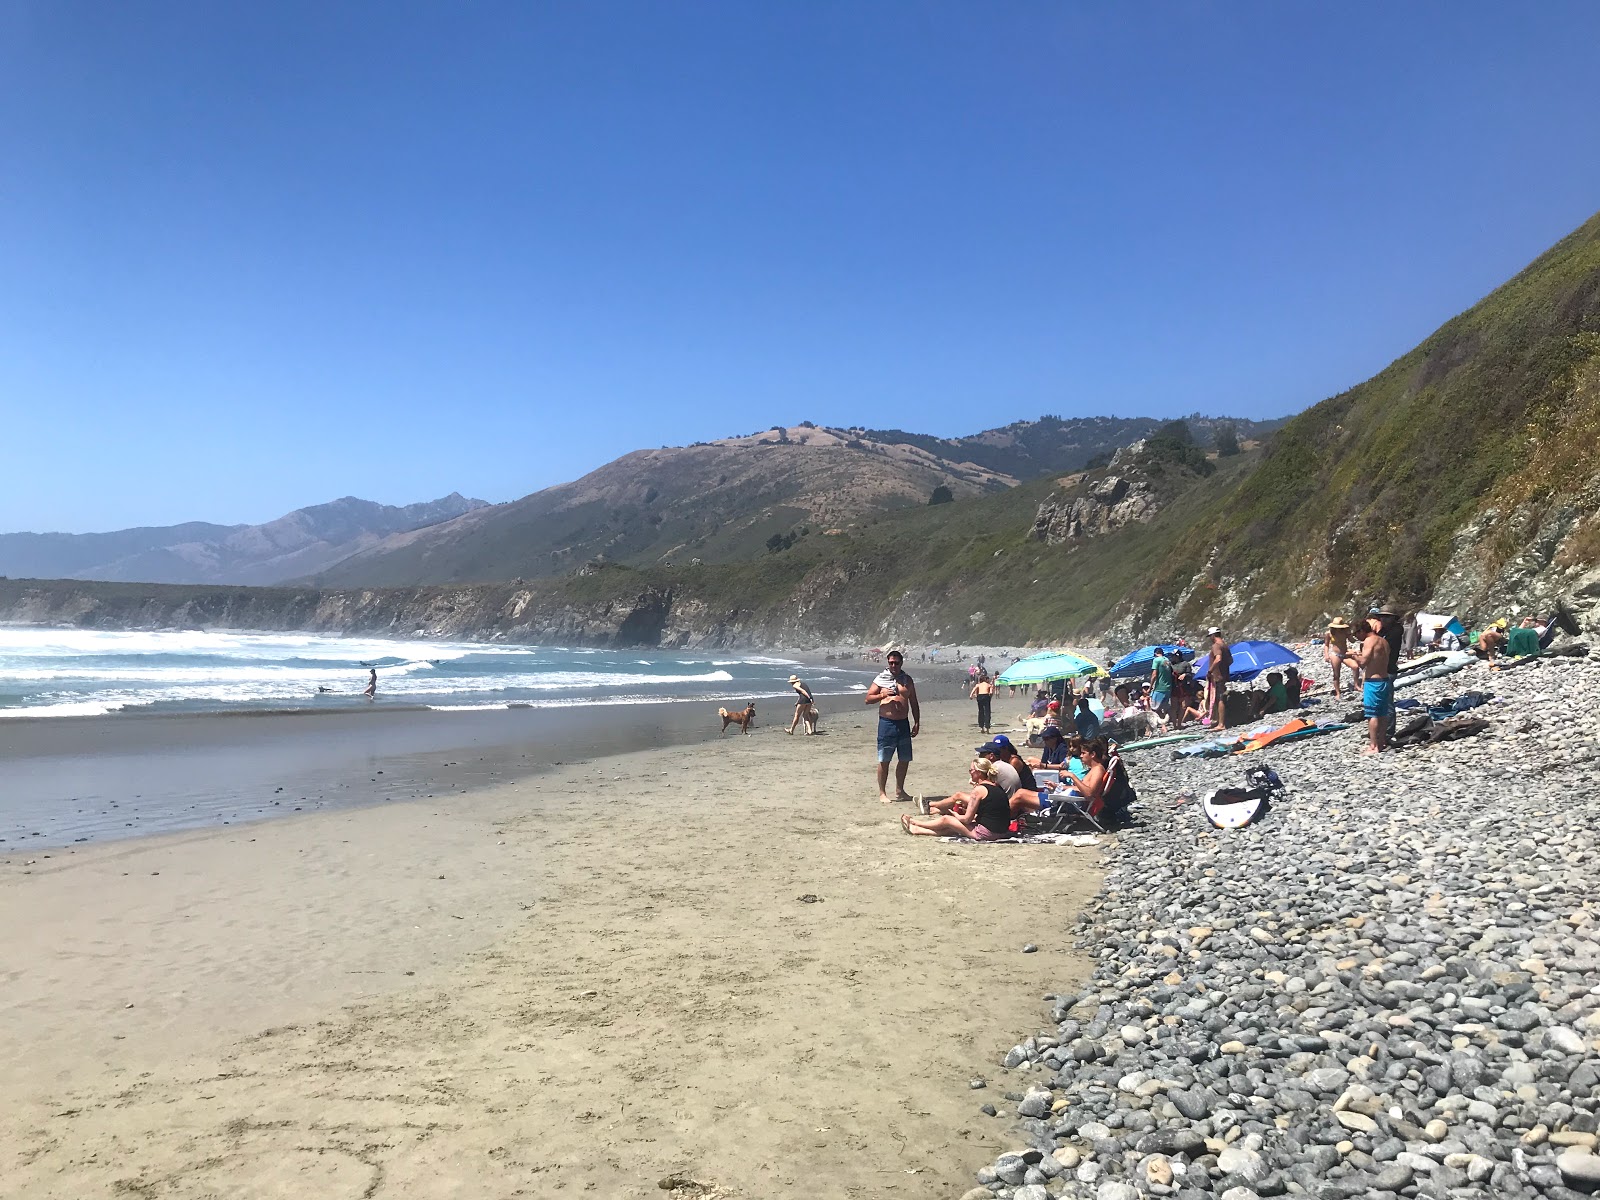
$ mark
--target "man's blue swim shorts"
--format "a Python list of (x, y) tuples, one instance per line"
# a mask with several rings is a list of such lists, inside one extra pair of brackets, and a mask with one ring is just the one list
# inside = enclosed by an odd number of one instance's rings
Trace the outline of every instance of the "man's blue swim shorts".
[(892, 720), (880, 717), (877, 738), (878, 759), (879, 763), (889, 763), (897, 753), (901, 762), (910, 762), (912, 758), (913, 741), (909, 719)]
[(1388, 679), (1366, 681), (1363, 685), (1363, 707), (1365, 715), (1368, 719), (1383, 719), (1394, 713), (1394, 702), (1393, 681)]

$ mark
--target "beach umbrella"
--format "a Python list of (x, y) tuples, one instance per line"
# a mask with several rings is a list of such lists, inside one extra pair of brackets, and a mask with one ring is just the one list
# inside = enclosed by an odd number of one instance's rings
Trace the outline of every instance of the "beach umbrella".
[(996, 682), (1001, 685), (1038, 685), (1061, 679), (1106, 673), (1097, 664), (1079, 655), (1063, 652), (1047, 652), (1020, 660), (1008, 667), (997, 677)]
[[(1113, 677), (1134, 677), (1148, 675), (1152, 669), (1153, 658), (1157, 645), (1148, 645), (1133, 651), (1119, 659), (1111, 666), (1108, 673)], [(1163, 650), (1173, 663), (1187, 661), (1194, 657), (1195, 652), (1192, 648), (1162, 643), (1159, 648)]]
[[(1230, 645), (1233, 659), (1230, 680), (1237, 682), (1249, 682), (1265, 671), (1302, 662), (1300, 656), (1288, 648), (1276, 642), (1264, 641), (1240, 641)], [(1195, 669), (1196, 678), (1205, 678), (1210, 658), (1206, 658)]]

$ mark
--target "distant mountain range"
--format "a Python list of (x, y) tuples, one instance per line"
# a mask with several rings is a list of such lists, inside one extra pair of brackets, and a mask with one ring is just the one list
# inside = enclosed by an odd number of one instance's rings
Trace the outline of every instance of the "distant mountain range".
[[(926, 506), (941, 491), (953, 501), (1010, 489), (1032, 478), (1091, 466), (1160, 426), (1155, 418), (1045, 417), (954, 439), (895, 430), (839, 429), (805, 423), (691, 445), (630, 452), (573, 482), (554, 486), (498, 506), (454, 495), (424, 504), (393, 508), (350, 497), (296, 511), (261, 526), (225, 526), (201, 522), (91, 534), (0, 534), (0, 576), (129, 582), (267, 585), (302, 581), (324, 586), (397, 586), (560, 576), (592, 561), (639, 566), (712, 564), (745, 560), (806, 538), (835, 534), (896, 510)], [(1196, 416), (1188, 424), (1205, 445), (1226, 431), (1249, 444), (1282, 423)]]
[[(895, 510), (926, 507), (940, 488), (953, 501), (1004, 491), (1043, 474), (1077, 470), (1150, 433), (1163, 424), (1153, 418), (1046, 417), (951, 440), (894, 430), (840, 429), (806, 423), (681, 447), (634, 451), (576, 480), (434, 526), (385, 539), (309, 578), (319, 586), (395, 586), (539, 578), (565, 574), (591, 560), (636, 566), (713, 564), (747, 560), (802, 540), (832, 537)], [(1281, 423), (1195, 417), (1190, 424), (1201, 436), (1214, 437), (1226, 426), (1240, 439), (1258, 438)]]
[(312, 574), (390, 536), (446, 521), (486, 506), (484, 502), (453, 493), (436, 501), (393, 507), (351, 497), (300, 509), (265, 524), (225, 526), (201, 522), (88, 534), (46, 533), (0, 533), (0, 574), (14, 578), (56, 578), (163, 583), (268, 584)]

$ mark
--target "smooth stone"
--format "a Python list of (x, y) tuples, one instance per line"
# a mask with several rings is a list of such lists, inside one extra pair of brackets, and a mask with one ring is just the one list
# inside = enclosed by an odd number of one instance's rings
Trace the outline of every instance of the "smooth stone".
[(1385, 1166), (1374, 1176), (1373, 1185), (1376, 1189), (1393, 1192), (1399, 1192), (1411, 1184), (1415, 1173), (1410, 1166), (1400, 1163), (1392, 1163)]
[(1341, 1125), (1350, 1130), (1362, 1133), (1370, 1133), (1376, 1130), (1377, 1126), (1372, 1117), (1355, 1111), (1345, 1110), (1334, 1113), (1335, 1118)]
[(1590, 1191), (1600, 1187), (1600, 1156), (1575, 1148), (1564, 1150), (1557, 1158), (1555, 1165), (1565, 1183), (1579, 1190)]
[(1267, 1165), (1261, 1155), (1254, 1150), (1231, 1145), (1217, 1157), (1217, 1168), (1225, 1174), (1238, 1176), (1251, 1182), (1261, 1179), (1267, 1172)]

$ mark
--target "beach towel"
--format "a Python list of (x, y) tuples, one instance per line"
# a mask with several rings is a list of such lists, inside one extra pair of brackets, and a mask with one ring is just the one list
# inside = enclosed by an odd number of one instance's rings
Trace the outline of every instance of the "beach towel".
[(1510, 630), (1508, 636), (1507, 653), (1516, 657), (1521, 657), (1539, 653), (1540, 649), (1537, 631), (1530, 627), (1519, 626)]
[(1310, 728), (1310, 723), (1296, 718), (1281, 726), (1257, 734), (1249, 738), (1239, 747), (1239, 752), (1252, 751), (1274, 743), (1303, 729)]
[(1469, 691), (1458, 697), (1427, 706), (1428, 715), (1438, 722), (1481, 706), (1488, 702), (1493, 697), (1483, 692)]
[(1233, 753), (1241, 743), (1241, 739), (1234, 738), (1226, 740), (1214, 740), (1180, 748), (1174, 752), (1174, 757), (1185, 758), (1207, 758), (1222, 757)]

